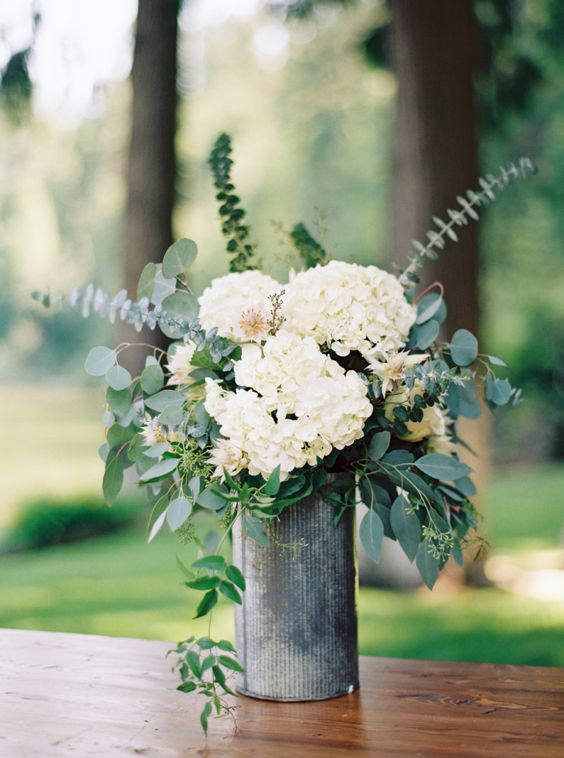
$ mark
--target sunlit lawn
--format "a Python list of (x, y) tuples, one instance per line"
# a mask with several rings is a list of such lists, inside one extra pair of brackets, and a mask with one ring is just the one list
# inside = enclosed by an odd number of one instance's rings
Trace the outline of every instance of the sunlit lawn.
[[(190, 551), (167, 533), (147, 547), (143, 532), (135, 530), (58, 548), (0, 558), (0, 626), (165, 639), (175, 639), (205, 630), (205, 622), (192, 621), (195, 597), (183, 586), (175, 555), (189, 559)], [(363, 654), (553, 665), (564, 665), (564, 605), (492, 589), (452, 591), (448, 588), (434, 592), (399, 593), (362, 588), (360, 596), (360, 641)], [(100, 470), (95, 454), (99, 433), (94, 412), (84, 407), (84, 393), (75, 393), (67, 403), (62, 390), (32, 393), (37, 434), (31, 436), (22, 426), (21, 406), (17, 407), (12, 390), (0, 388), (4, 420), (20, 440), (26, 440), (27, 459), (35, 462), (33, 477), (13, 448), (13, 441), (2, 450), (3, 463), (10, 461), (3, 476), (4, 509), (12, 508), (16, 497), (66, 492), (69, 479), (75, 489), (95, 491)], [(495, 547), (520, 551), (531, 548), (556, 549), (563, 520), (564, 467), (547, 466), (533, 470), (513, 470), (497, 477), (490, 493), (490, 519)], [(231, 614), (228, 606), (220, 606), (215, 616), (216, 632), (224, 636), (231, 635)]]

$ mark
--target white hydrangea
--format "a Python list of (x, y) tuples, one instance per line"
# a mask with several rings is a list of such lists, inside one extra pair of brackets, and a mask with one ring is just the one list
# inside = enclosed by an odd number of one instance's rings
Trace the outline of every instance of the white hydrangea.
[(176, 348), (170, 362), (166, 367), (170, 375), (168, 381), (168, 385), (185, 385), (190, 384), (194, 379), (189, 375), (194, 368), (191, 364), (192, 357), (195, 351), (195, 345), (189, 342), (185, 344), (179, 344)]
[(217, 381), (206, 380), (206, 409), (219, 425), (221, 434), (248, 460), (248, 470), (252, 475), (261, 474), (266, 478), (280, 464), (282, 480), (286, 478), (289, 472), (306, 464), (314, 465), (334, 448), (342, 449), (362, 437), (364, 424), (372, 411), (365, 384), (355, 371), (347, 372), (337, 363), (323, 354), (313, 338), (301, 338), (284, 330), (267, 339), (262, 349), (254, 345), (244, 346), (241, 360), (235, 363), (236, 382), (242, 387), (234, 392), (222, 390)]
[(261, 321), (261, 316), (265, 323), (270, 310), (268, 296), (280, 290), (282, 285), (260, 271), (252, 270), (243, 272), (236, 272), (214, 279), (210, 286), (205, 289), (198, 301), (200, 306), (199, 319), (202, 326), (207, 332), (216, 327), (221, 336), (240, 342), (257, 335), (245, 333), (242, 323), (243, 313), (251, 311), (254, 316), (253, 322)]
[(402, 348), (406, 343), (410, 329), (416, 318), (416, 308), (406, 301), (403, 288), (396, 277), (374, 266), (365, 266), (339, 261), (331, 261), (325, 266), (317, 266), (297, 274), (286, 287), (283, 313), (286, 319), (284, 328), (302, 336), (311, 336), (320, 344), (327, 344), (337, 355), (346, 356), (352, 351), (359, 351), (369, 362), (376, 359), (385, 360), (389, 354)]

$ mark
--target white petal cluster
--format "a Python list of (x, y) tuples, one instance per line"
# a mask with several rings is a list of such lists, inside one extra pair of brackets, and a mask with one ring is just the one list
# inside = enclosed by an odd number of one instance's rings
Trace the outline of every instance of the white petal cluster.
[(407, 302), (403, 289), (396, 277), (374, 266), (365, 266), (339, 261), (332, 261), (326, 265), (315, 267), (297, 274), (286, 288), (284, 303), (285, 328), (302, 336), (311, 336), (320, 344), (327, 344), (337, 355), (346, 356), (352, 351), (358, 351), (369, 361), (381, 359), (404, 346), (416, 317), (416, 308)]
[(203, 328), (207, 331), (217, 328), (219, 335), (240, 342), (245, 341), (250, 335), (246, 334), (241, 324), (241, 320), (244, 313), (250, 311), (261, 314), (265, 320), (270, 310), (268, 296), (280, 290), (282, 286), (270, 277), (256, 270), (241, 272), (236, 272), (214, 279), (211, 285), (205, 289), (198, 301), (200, 306), (199, 319)]
[(268, 338), (262, 348), (254, 345), (244, 347), (242, 358), (235, 365), (235, 378), (241, 388), (234, 392), (222, 390), (218, 382), (206, 380), (206, 410), (217, 421), (221, 433), (248, 461), (248, 470), (253, 475), (261, 474), (266, 478), (279, 465), (282, 479), (286, 478), (289, 472), (306, 464), (314, 465), (334, 448), (342, 449), (362, 437), (364, 424), (372, 411), (365, 384), (355, 371), (346, 372), (340, 365), (322, 353), (314, 339), (301, 337), (286, 331), (281, 331)]
[(177, 346), (169, 364), (166, 367), (170, 375), (168, 381), (168, 385), (185, 385), (190, 384), (193, 380), (190, 374), (194, 367), (190, 364), (195, 350), (195, 345), (192, 343), (185, 343), (187, 344)]

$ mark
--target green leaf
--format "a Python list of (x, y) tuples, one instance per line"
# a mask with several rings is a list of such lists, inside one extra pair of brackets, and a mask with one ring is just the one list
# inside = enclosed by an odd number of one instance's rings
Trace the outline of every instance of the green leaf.
[(512, 388), (508, 380), (504, 379), (497, 379), (489, 385), (486, 381), (486, 399), (498, 406), (506, 405), (510, 400)]
[(167, 521), (172, 531), (175, 531), (181, 527), (188, 518), (192, 511), (192, 502), (182, 496), (172, 499), (167, 509)]
[(106, 373), (105, 377), (108, 384), (112, 389), (117, 391), (124, 390), (130, 386), (132, 379), (131, 375), (124, 367), (117, 365), (113, 365)]
[(458, 329), (453, 336), (450, 345), (450, 353), (452, 361), (459, 366), (468, 366), (476, 359), (478, 352), (478, 342), (475, 336), (467, 330), (463, 329)]
[(168, 278), (176, 277), (182, 274), (186, 273), (197, 257), (197, 248), (196, 243), (189, 239), (181, 238), (168, 248), (163, 258), (162, 269), (164, 276)]
[(433, 344), (439, 335), (440, 327), (439, 322), (435, 320), (431, 320), (417, 328), (416, 345), (420, 350), (425, 350)]
[(125, 427), (118, 424), (113, 424), (108, 430), (106, 436), (110, 449), (120, 446), (131, 440), (136, 434), (136, 428), (132, 425)]
[(138, 282), (137, 291), (137, 299), (139, 300), (146, 297), (151, 301), (155, 284), (155, 278), (158, 270), (155, 263), (150, 262), (146, 264), (142, 271)]
[(234, 565), (229, 565), (225, 572), (228, 579), (232, 581), (232, 582), (244, 592), (246, 588), (246, 584), (245, 579), (241, 571)]
[(264, 491), (267, 495), (274, 496), (277, 494), (280, 488), (280, 464), (272, 471), (264, 488)]
[(202, 674), (207, 670), (211, 668), (215, 665), (216, 657), (215, 655), (208, 655), (202, 662), (201, 666), (201, 670)]
[(501, 359), (497, 357), (492, 355), (488, 355), (487, 357), (490, 363), (493, 365), (501, 367), (507, 367), (507, 364)]
[(226, 565), (225, 560), (222, 556), (218, 555), (210, 555), (199, 559), (195, 561), (192, 565), (192, 569), (205, 569), (212, 570), (221, 571), (225, 570)]
[(384, 534), (384, 526), (382, 520), (374, 510), (370, 509), (363, 518), (360, 525), (359, 532), (360, 539), (363, 546), (370, 558), (376, 562), (380, 560), (381, 547)]
[(91, 349), (88, 354), (84, 364), (85, 371), (90, 375), (95, 376), (103, 376), (115, 365), (117, 358), (115, 350), (102, 346), (98, 346)]
[(242, 604), (242, 600), (239, 592), (235, 587), (233, 583), (226, 581), (221, 581), (219, 584), (219, 589), (221, 593), (233, 602), (238, 604)]
[(189, 681), (190, 682), (185, 682), (180, 685), (176, 688), (177, 690), (182, 692), (187, 693), (191, 692), (197, 689), (197, 684), (195, 682)]
[(434, 479), (449, 481), (453, 481), (467, 476), (473, 471), (470, 467), (451, 456), (433, 453), (424, 456), (415, 461), (414, 466), (424, 473)]
[(415, 558), (419, 544), (421, 540), (421, 527), (419, 519), (416, 513), (410, 509), (410, 503), (404, 496), (397, 497), (392, 505), (390, 513), (390, 523), (396, 537), (402, 548), (411, 562)]
[(169, 458), (163, 460), (152, 466), (140, 477), (140, 482), (148, 482), (160, 479), (169, 475), (177, 468), (180, 461), (179, 458)]
[(131, 406), (131, 395), (129, 389), (116, 390), (111, 387), (108, 387), (106, 393), (106, 400), (111, 410), (121, 419), (127, 414)]
[(218, 642), (218, 648), (224, 651), (231, 652), (235, 653), (235, 649), (231, 642), (230, 642), (226, 640), (222, 640)]
[(431, 292), (424, 296), (418, 304), (416, 324), (419, 325), (423, 324), (433, 318), (445, 304), (442, 297), (439, 293)]
[(159, 415), (159, 422), (165, 426), (178, 426), (184, 418), (184, 412), (182, 406), (178, 405), (172, 405), (172, 404), (165, 407), (165, 408)]
[(185, 399), (183, 395), (175, 390), (165, 389), (152, 396), (145, 399), (145, 406), (148, 408), (157, 412), (162, 412), (168, 405), (182, 405)]
[(202, 491), (198, 496), (197, 501), (196, 499), (197, 504), (207, 509), (217, 511), (225, 507), (227, 501), (217, 492), (217, 488), (214, 486), (209, 486)]
[(428, 540), (423, 540), (420, 544), (416, 556), (416, 565), (424, 582), (429, 589), (432, 589), (438, 576), (439, 570), (439, 563), (428, 551)]
[(175, 316), (187, 321), (191, 321), (198, 316), (198, 304), (196, 298), (188, 292), (175, 292), (164, 299), (162, 303), (163, 310), (170, 316)]
[(265, 547), (269, 545), (269, 540), (260, 519), (254, 516), (246, 514), (243, 518), (243, 524), (246, 535), (262, 546)]
[(212, 649), (216, 644), (213, 639), (208, 636), (204, 636), (197, 640), (197, 645), (203, 650)]
[(215, 665), (212, 668), (215, 681), (219, 684), (226, 693), (234, 695), (235, 694), (227, 685), (225, 676), (223, 672), (219, 666)]
[(200, 715), (200, 722), (205, 735), (207, 735), (208, 727), (208, 719), (212, 711), (212, 706), (210, 702), (206, 702), (204, 706)]
[(161, 529), (165, 522), (166, 516), (166, 510), (164, 510), (158, 517), (154, 522), (151, 528), (148, 538), (148, 543), (152, 542), (152, 541)]
[(191, 581), (185, 582), (185, 585), (192, 589), (200, 591), (206, 591), (212, 589), (216, 589), (218, 586), (220, 581), (217, 576), (204, 576)]
[(207, 592), (203, 597), (198, 606), (196, 616), (193, 618), (196, 619), (202, 617), (208, 614), (217, 603), (218, 599), (218, 595), (217, 590), (213, 589)]
[(201, 668), (199, 656), (195, 651), (191, 650), (186, 653), (186, 662), (188, 666), (193, 674), (197, 679), (201, 678)]
[(244, 671), (243, 667), (239, 663), (239, 662), (232, 658), (224, 655), (219, 655), (219, 662), (225, 667), (234, 671), (238, 672), (242, 672)]
[(391, 436), (390, 432), (386, 431), (375, 433), (370, 442), (368, 453), (370, 460), (377, 460), (381, 459), (388, 449), (390, 444)]
[(106, 503), (110, 505), (114, 503), (123, 485), (123, 463), (121, 455), (116, 455), (106, 464), (103, 480), (103, 492)]
[(155, 395), (164, 386), (164, 374), (160, 365), (158, 364), (150, 364), (145, 367), (141, 375), (140, 381), (143, 392), (149, 395)]

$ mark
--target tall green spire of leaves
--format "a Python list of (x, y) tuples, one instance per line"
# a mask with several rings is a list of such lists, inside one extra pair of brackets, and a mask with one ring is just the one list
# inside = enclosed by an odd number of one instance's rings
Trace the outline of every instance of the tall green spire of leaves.
[(210, 154), (209, 163), (217, 191), (216, 198), (220, 204), (219, 211), (222, 224), (222, 232), (227, 241), (226, 249), (232, 256), (229, 267), (231, 272), (240, 272), (256, 268), (253, 258), (255, 253), (256, 245), (250, 241), (250, 228), (243, 220), (247, 214), (240, 206), (240, 199), (234, 192), (235, 188), (231, 178), (231, 170), (233, 165), (231, 139), (228, 134), (222, 133), (217, 139)]
[(319, 264), (324, 265), (327, 261), (327, 252), (311, 235), (303, 223), (298, 223), (293, 228), (290, 234), (293, 243), (306, 268), (312, 268)]

